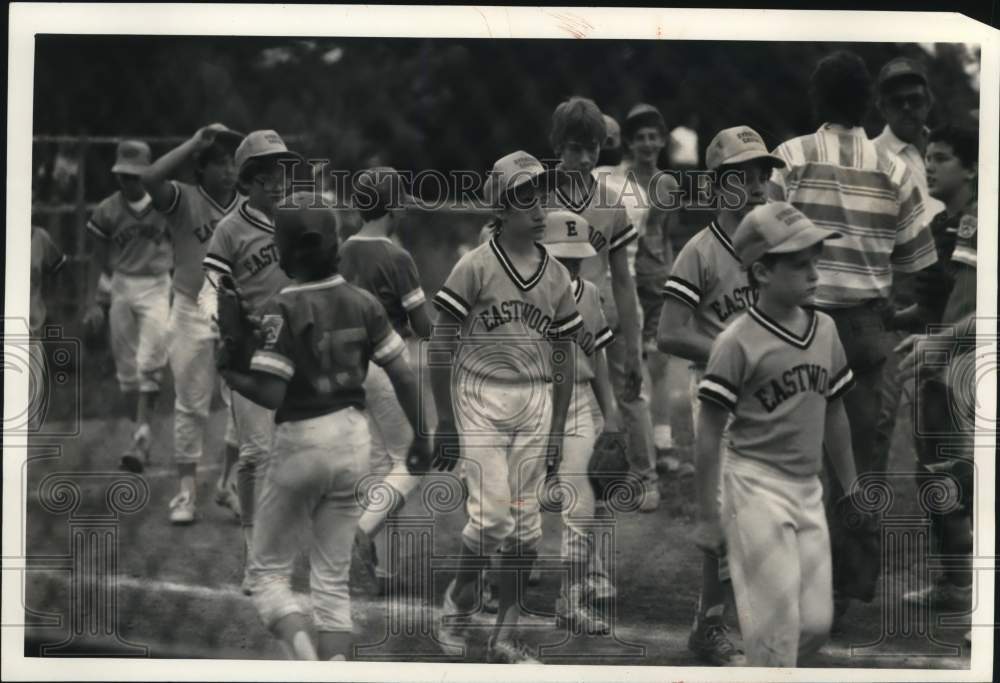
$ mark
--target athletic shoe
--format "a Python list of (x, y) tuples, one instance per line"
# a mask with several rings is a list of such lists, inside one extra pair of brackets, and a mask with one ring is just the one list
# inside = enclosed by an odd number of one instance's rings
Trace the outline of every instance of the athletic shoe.
[(922, 589), (909, 592), (903, 596), (903, 600), (912, 605), (943, 609), (956, 612), (968, 612), (971, 608), (972, 589), (971, 585), (963, 587), (955, 585), (949, 582), (940, 581)]
[(169, 503), (170, 513), (169, 518), (171, 523), (177, 525), (186, 525), (195, 522), (195, 504), (192, 495), (186, 491), (182, 491), (173, 498)]
[(617, 592), (615, 587), (607, 576), (602, 574), (591, 574), (587, 576), (585, 587), (585, 595), (588, 601), (593, 604), (598, 603), (603, 603), (612, 600), (616, 597)]
[(605, 635), (610, 633), (610, 627), (594, 610), (585, 600), (584, 596), (586, 591), (585, 586), (577, 584), (570, 587), (568, 591), (559, 595), (556, 602), (556, 624), (560, 627), (566, 627), (575, 633), (585, 633), (589, 635)]
[(539, 660), (533, 656), (529, 647), (521, 641), (515, 638), (505, 638), (489, 642), (487, 649), (487, 662), (493, 664), (542, 664)]
[(464, 652), (468, 644), (469, 628), (471, 621), (471, 615), (460, 610), (454, 601), (452, 594), (456, 584), (456, 579), (452, 579), (445, 592), (443, 601), (439, 632), (437, 638), (442, 644), (457, 648)]
[(238, 495), (236, 489), (235, 482), (230, 481), (226, 486), (217, 484), (214, 501), (221, 507), (229, 509), (234, 515), (238, 522), (241, 517), (241, 509)]
[(342, 654), (338, 654), (331, 657), (330, 657), (328, 661), (346, 661), (346, 656)]
[(656, 450), (664, 451), (673, 449), (675, 446), (672, 433), (672, 426), (663, 424), (654, 426), (654, 442)]
[(121, 469), (132, 473), (141, 474), (144, 470), (149, 461), (149, 457), (152, 437), (150, 425), (144, 423), (137, 428), (133, 435), (133, 442), (129, 449), (121, 456), (120, 465)]
[(728, 635), (728, 628), (721, 617), (707, 617), (699, 620), (690, 634), (687, 648), (705, 662), (715, 666), (746, 666), (746, 660), (743, 652), (733, 644)]
[(660, 502), (660, 495), (657, 482), (653, 481), (646, 481), (643, 485), (642, 497), (639, 508), (640, 511), (646, 513), (655, 511), (659, 508)]

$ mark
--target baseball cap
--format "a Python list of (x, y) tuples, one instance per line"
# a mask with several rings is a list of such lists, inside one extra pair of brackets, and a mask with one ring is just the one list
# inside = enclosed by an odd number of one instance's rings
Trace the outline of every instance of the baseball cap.
[(922, 66), (914, 60), (904, 57), (898, 57), (891, 60), (883, 66), (879, 73), (877, 80), (877, 87), (880, 91), (890, 82), (905, 77), (915, 78), (921, 82), (924, 86), (928, 85), (927, 76)]
[(710, 170), (715, 170), (724, 165), (736, 164), (756, 159), (764, 159), (769, 161), (771, 165), (780, 168), (784, 168), (786, 164), (782, 159), (769, 153), (763, 140), (757, 132), (748, 126), (737, 126), (725, 129), (716, 134), (708, 146), (706, 153), (706, 164)]
[(412, 202), (413, 198), (406, 188), (402, 175), (393, 167), (381, 166), (363, 170), (355, 179), (354, 188), (354, 204), (356, 208), (371, 209), (378, 207), (398, 208)]
[(149, 145), (143, 141), (133, 140), (123, 140), (118, 144), (115, 163), (111, 173), (140, 176), (151, 164), (151, 151)]
[(243, 168), (247, 162), (253, 159), (266, 157), (279, 159), (283, 158), (300, 160), (304, 159), (300, 154), (290, 151), (276, 131), (272, 130), (257, 130), (250, 133), (244, 138), (235, 151), (234, 159), (238, 172), (242, 173)]
[(335, 210), (329, 205), (321, 194), (311, 191), (299, 191), (285, 198), (276, 208), (274, 218), (275, 230), (295, 243), (308, 234), (315, 234), (317, 238), (316, 249), (323, 249), (338, 244), (337, 218)]
[(647, 103), (638, 103), (632, 107), (625, 118), (622, 130), (625, 139), (631, 139), (636, 132), (641, 128), (647, 126), (655, 126), (666, 132), (666, 126), (665, 121), (660, 111), (652, 105)]
[(787, 253), (796, 252), (828, 239), (842, 237), (841, 233), (817, 227), (807, 216), (787, 202), (772, 202), (755, 208), (746, 215), (740, 223), (733, 238), (733, 245), (742, 263), (746, 268), (766, 254)]
[(501, 199), (518, 187), (529, 182), (537, 186), (545, 186), (555, 182), (560, 173), (557, 169), (546, 169), (537, 158), (526, 152), (518, 150), (503, 157), (496, 161), (484, 184), (484, 197), (491, 206), (499, 206)]
[(617, 121), (612, 117), (606, 114), (602, 114), (605, 123), (606, 133), (605, 139), (602, 143), (601, 148), (606, 149), (619, 147), (621, 143), (621, 128)]
[(545, 233), (542, 242), (553, 257), (560, 258), (577, 258), (582, 259), (597, 255), (597, 251), (589, 241), (589, 223), (585, 218), (571, 211), (559, 210), (548, 213), (545, 218)]

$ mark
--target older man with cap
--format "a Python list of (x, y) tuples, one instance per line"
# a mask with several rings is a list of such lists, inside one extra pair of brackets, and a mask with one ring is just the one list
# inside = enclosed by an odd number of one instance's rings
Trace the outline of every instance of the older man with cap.
[(103, 325), (102, 299), (110, 303), (109, 316), (111, 346), (120, 390), (129, 402), (129, 409), (135, 424), (131, 447), (122, 457), (123, 467), (133, 460), (143, 462), (148, 458), (152, 436), (150, 423), (163, 369), (167, 363), (167, 333), (170, 310), (170, 293), (173, 253), (165, 219), (153, 210), (152, 200), (138, 179), (150, 165), (151, 151), (145, 141), (125, 140), (118, 145), (116, 162), (111, 170), (120, 189), (100, 203), (87, 221), (88, 231), (97, 238), (95, 259), (101, 270), (95, 301), (84, 317), (85, 327), (94, 328)]
[[(880, 150), (867, 137), (861, 124), (870, 100), (871, 80), (863, 61), (854, 53), (839, 51), (820, 60), (811, 77), (811, 94), (816, 115), (824, 122), (817, 131), (782, 143), (774, 152), (787, 166), (775, 169), (771, 179), (773, 195), (798, 207), (814, 224), (843, 233), (843, 239), (825, 245), (818, 265), (819, 279), (814, 306), (828, 313), (835, 321), (858, 386), (844, 398), (851, 429), (854, 454), (858, 472), (885, 471), (888, 453), (875, 451), (878, 418), (882, 402), (882, 375), (886, 359), (885, 338), (886, 324), (891, 315), (890, 297), (894, 272), (915, 273), (938, 261), (934, 243), (924, 217), (919, 188), (912, 172), (899, 157)], [(831, 500), (839, 496), (836, 477), (830, 477)], [(838, 615), (847, 610), (847, 601), (837, 600)]]

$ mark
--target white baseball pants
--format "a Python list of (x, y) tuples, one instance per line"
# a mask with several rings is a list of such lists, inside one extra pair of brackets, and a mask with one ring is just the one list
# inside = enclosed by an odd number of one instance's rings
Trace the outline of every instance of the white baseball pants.
[(206, 428), (217, 378), (215, 362), (215, 333), (211, 321), (203, 315), (194, 299), (175, 289), (173, 305), (170, 311), (170, 323), (169, 360), (175, 386), (174, 438), (176, 463), (198, 463), (202, 456)]
[(122, 392), (155, 392), (159, 390), (162, 372), (168, 361), (167, 342), (168, 325), (170, 317), (170, 295), (171, 281), (168, 273), (154, 276), (127, 275), (116, 272), (111, 277), (111, 300), (109, 312), (110, 338), (112, 354), (115, 362), (117, 379)]

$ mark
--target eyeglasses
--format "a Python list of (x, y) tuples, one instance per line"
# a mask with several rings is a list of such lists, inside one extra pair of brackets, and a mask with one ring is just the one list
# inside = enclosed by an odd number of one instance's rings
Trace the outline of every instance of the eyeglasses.
[(928, 103), (928, 99), (925, 95), (918, 93), (905, 94), (891, 95), (887, 97), (887, 102), (893, 107), (899, 109), (906, 107), (912, 109), (916, 109), (924, 106)]

